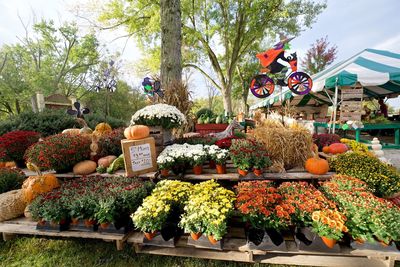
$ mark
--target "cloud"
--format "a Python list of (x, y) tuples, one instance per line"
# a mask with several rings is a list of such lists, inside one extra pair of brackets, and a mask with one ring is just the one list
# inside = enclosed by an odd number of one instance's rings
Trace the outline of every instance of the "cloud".
[(388, 50), (394, 52), (400, 53), (400, 34), (398, 34), (385, 40), (374, 46), (374, 48), (384, 50)]

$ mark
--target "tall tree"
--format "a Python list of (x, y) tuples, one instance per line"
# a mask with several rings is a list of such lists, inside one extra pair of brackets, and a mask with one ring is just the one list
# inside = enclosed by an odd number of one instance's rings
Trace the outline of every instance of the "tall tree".
[(304, 70), (311, 74), (317, 73), (323, 70), (335, 60), (337, 55), (338, 50), (336, 45), (330, 46), (330, 43), (328, 42), (328, 38), (327, 36), (324, 38), (317, 39), (315, 43), (311, 45), (311, 46), (307, 51), (304, 61), (303, 65)]
[(182, 78), (182, 70), (181, 39), (181, 11), (180, 0), (160, 0), (161, 24), (161, 81), (164, 87), (168, 88), (172, 82), (181, 82)]
[[(260, 42), (270, 36), (274, 36), (278, 33), (285, 33), (289, 35), (297, 35), (305, 27), (310, 27), (316, 17), (325, 7), (325, 3), (315, 3), (311, 1), (293, 0), (289, 1), (283, 0), (195, 0), (182, 0), (183, 45), (184, 67), (191, 67), (197, 69), (215, 85), (221, 92), (226, 113), (232, 113), (232, 103), (231, 99), (233, 82), (237, 64), (248, 51), (254, 43)], [(160, 27), (156, 27), (156, 22), (160, 23), (160, 18), (154, 10), (159, 10), (160, 6), (158, 1), (139, 0), (135, 1), (121, 0), (112, 0), (100, 18), (110, 25), (124, 25), (129, 32), (136, 36), (139, 42), (147, 42), (147, 47), (153, 48), (157, 45), (157, 41), (160, 31)], [(212, 79), (213, 75), (203, 66), (211, 66), (211, 70), (215, 73), (217, 79)]]
[(90, 85), (88, 82), (88, 76), (92, 70), (93, 66), (99, 62), (98, 42), (94, 34), (80, 34), (77, 26), (73, 23), (65, 23), (60, 26), (56, 26), (53, 21), (43, 21), (33, 24), (32, 29), (25, 25), (25, 36), (19, 37), (19, 43), (12, 45), (5, 45), (0, 48), (0, 58), (7, 57), (0, 75), (0, 91), (2, 94), (0, 104), (3, 108), (0, 111), (10, 114), (20, 113), (21, 109), (29, 105), (31, 96), (36, 92), (41, 92), (47, 95), (57, 92), (69, 96), (75, 96), (80, 97)]

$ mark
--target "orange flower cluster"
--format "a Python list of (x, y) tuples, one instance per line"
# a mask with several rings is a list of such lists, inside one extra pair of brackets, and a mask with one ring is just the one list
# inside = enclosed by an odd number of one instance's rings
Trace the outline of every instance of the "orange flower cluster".
[(328, 199), (323, 195), (321, 191), (317, 190), (314, 186), (305, 182), (283, 182), (278, 189), (281, 194), (283, 198), (283, 202), (294, 207), (295, 211), (293, 214), (293, 221), (302, 224), (308, 225), (312, 223), (311, 214), (315, 211), (329, 209), (336, 209), (336, 204)]
[(237, 192), (236, 208), (243, 216), (245, 220), (255, 224), (261, 224), (256, 227), (265, 227), (284, 228), (291, 223), (291, 216), (295, 211), (295, 207), (287, 203), (282, 203), (282, 196), (274, 186), (271, 181), (250, 181), (248, 182), (240, 182), (235, 188)]
[(325, 225), (334, 230), (336, 230), (342, 232), (348, 232), (348, 228), (345, 226), (345, 222), (347, 219), (343, 214), (336, 210), (329, 209), (325, 209), (327, 210), (315, 211), (312, 214), (312, 220), (316, 222), (320, 222)]

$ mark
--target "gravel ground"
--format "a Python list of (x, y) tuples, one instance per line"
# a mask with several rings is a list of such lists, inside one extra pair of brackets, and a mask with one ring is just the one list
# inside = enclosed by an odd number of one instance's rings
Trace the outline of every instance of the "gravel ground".
[(391, 162), (396, 168), (400, 170), (400, 149), (384, 149), (384, 156), (391, 161)]

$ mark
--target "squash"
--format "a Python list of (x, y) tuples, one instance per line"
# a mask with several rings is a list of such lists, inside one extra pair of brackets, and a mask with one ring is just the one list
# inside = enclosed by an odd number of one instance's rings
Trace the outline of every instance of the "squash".
[(6, 162), (0, 162), (0, 168), (4, 168), (6, 164)]
[(0, 195), (0, 222), (7, 220), (8, 220), (19, 217), (24, 214), (24, 210), (26, 206), (26, 204), (22, 196), (22, 190), (20, 189), (18, 190), (14, 190), (1, 194)]
[(124, 131), (124, 135), (127, 139), (132, 140), (142, 139), (148, 137), (150, 133), (149, 127), (148, 127), (144, 125), (134, 125), (127, 127)]
[(62, 134), (79, 135), (80, 133), (80, 129), (72, 128), (68, 129), (66, 129), (62, 131)]
[(315, 144), (314, 146), (314, 157), (307, 159), (307, 160), (305, 164), (305, 168), (309, 173), (317, 175), (321, 175), (326, 174), (329, 170), (329, 165), (327, 160), (323, 159), (320, 158), (318, 154), (318, 148)]
[(322, 148), (322, 152), (328, 154), (330, 153), (330, 149), (329, 146), (325, 146)]
[(73, 173), (77, 175), (87, 175), (95, 172), (97, 167), (97, 163), (93, 161), (89, 160), (85, 160), (76, 164), (73, 168)]
[(94, 136), (100, 137), (108, 133), (112, 132), (112, 127), (107, 123), (100, 123), (98, 124), (97, 124), (93, 133)]
[(113, 155), (111, 155), (109, 156), (103, 157), (98, 160), (98, 166), (101, 167), (99, 166), (103, 167), (108, 168), (111, 164), (117, 157)]
[(16, 163), (12, 161), (11, 162), (7, 162), (5, 163), (5, 167), (9, 168), (13, 168), (16, 167)]
[(36, 176), (31, 176), (26, 179), (23, 183), (22, 188), (22, 194), (23, 200), (27, 203), (31, 203), (38, 195), (46, 193), (56, 188), (60, 187), (59, 181), (54, 174), (42, 174), (37, 166), (31, 163), (31, 164), (36, 171), (38, 175)]
[(344, 153), (348, 151), (348, 148), (346, 144), (340, 143), (334, 143), (330, 145), (329, 146), (329, 152), (332, 154), (339, 154)]

